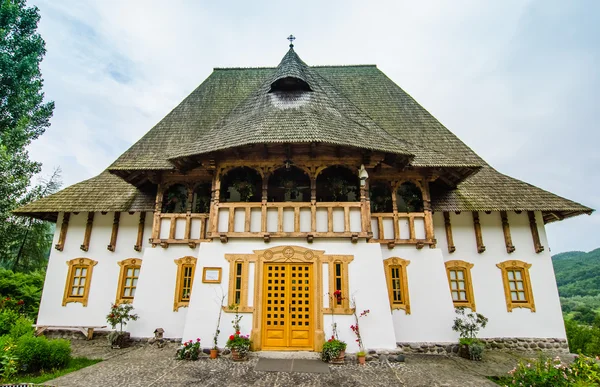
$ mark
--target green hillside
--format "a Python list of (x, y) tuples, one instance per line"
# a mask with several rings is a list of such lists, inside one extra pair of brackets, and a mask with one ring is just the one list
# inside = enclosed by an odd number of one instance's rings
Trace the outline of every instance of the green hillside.
[(553, 264), (555, 273), (563, 311), (567, 316), (586, 323), (592, 323), (596, 312), (600, 312), (600, 248), (589, 252), (574, 251), (557, 254), (552, 257)]

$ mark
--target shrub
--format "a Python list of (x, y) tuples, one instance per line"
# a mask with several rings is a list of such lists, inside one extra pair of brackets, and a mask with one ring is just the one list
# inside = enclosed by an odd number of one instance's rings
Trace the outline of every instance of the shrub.
[(561, 362), (560, 358), (549, 359), (542, 356), (537, 360), (530, 362), (520, 362), (513, 370), (509, 371), (509, 377), (505, 378), (501, 378), (501, 382), (507, 385), (514, 386), (548, 387), (589, 386), (597, 386), (600, 382), (600, 365), (596, 363), (595, 359), (581, 355), (575, 358), (574, 362), (570, 365)]
[(61, 369), (67, 366), (71, 358), (71, 349), (70, 342), (66, 340), (62, 339), (48, 341), (50, 355), (47, 362), (44, 367), (46, 369)]
[[(454, 310), (458, 316), (455, 319), (452, 329), (459, 333), (460, 338), (459, 343), (464, 346), (468, 346), (468, 357), (472, 360), (481, 361), (485, 346), (481, 341), (476, 338), (478, 332), (487, 325), (488, 319), (481, 314), (472, 312), (467, 314), (464, 307), (459, 307)], [(461, 351), (461, 356), (466, 357), (466, 352), (464, 356)]]
[(65, 340), (48, 340), (44, 337), (27, 336), (23, 336), (18, 339), (15, 354), (18, 357), (21, 370), (29, 373), (44, 370), (48, 371), (54, 369), (64, 368), (68, 363), (71, 358), (71, 354), (70, 343)]
[(18, 370), (18, 359), (15, 354), (15, 346), (14, 339), (7, 335), (3, 336), (0, 336), (0, 374), (1, 378), (6, 380), (10, 378), (16, 374)]
[(15, 323), (19, 317), (19, 313), (11, 309), (2, 309), (0, 312), (0, 336), (8, 334)]
[(45, 337), (38, 337), (24, 336), (19, 338), (17, 342), (16, 354), (19, 360), (20, 368), (24, 371), (29, 373), (38, 371), (43, 369), (50, 355), (50, 351), (48, 341)]
[(26, 335), (33, 336), (34, 330), (33, 325), (33, 320), (23, 316), (20, 316), (14, 323), (14, 324), (10, 329), (10, 336), (16, 339)]

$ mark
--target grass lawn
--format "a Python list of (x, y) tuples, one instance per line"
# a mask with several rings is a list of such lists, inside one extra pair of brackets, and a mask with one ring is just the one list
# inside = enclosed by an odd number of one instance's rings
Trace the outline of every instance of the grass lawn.
[(49, 372), (44, 372), (37, 374), (29, 374), (19, 375), (9, 380), (2, 382), (7, 383), (30, 383), (39, 384), (47, 381), (95, 364), (103, 360), (101, 359), (90, 359), (83, 357), (77, 357), (71, 359), (67, 367), (63, 369)]

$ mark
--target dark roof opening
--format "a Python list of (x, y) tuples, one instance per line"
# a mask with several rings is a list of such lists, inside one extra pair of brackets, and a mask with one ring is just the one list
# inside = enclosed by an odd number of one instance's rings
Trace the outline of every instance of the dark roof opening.
[(276, 80), (271, 84), (271, 88), (269, 92), (280, 91), (288, 92), (291, 91), (312, 91), (308, 83), (301, 79), (293, 77), (285, 77)]

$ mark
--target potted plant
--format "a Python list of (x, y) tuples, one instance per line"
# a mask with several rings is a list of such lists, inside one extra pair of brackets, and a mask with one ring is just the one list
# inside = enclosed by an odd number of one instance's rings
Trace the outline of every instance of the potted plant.
[(241, 335), (240, 331), (236, 331), (235, 334), (231, 335), (226, 343), (226, 347), (230, 349), (232, 354), (232, 360), (237, 361), (247, 360), (251, 344), (251, 340), (250, 340), (248, 335)]
[(229, 309), (234, 310), (235, 314), (234, 319), (232, 322), (233, 328), (235, 333), (230, 336), (225, 346), (230, 349), (232, 354), (232, 360), (237, 361), (245, 360), (247, 359), (251, 344), (251, 340), (249, 339), (249, 335), (240, 335), (240, 322), (243, 316), (239, 316), (239, 305), (235, 304), (229, 305)]
[(132, 313), (134, 307), (130, 304), (124, 303), (126, 304), (112, 304), (110, 312), (106, 318), (108, 322), (111, 326), (113, 330), (119, 324), (119, 331), (113, 331), (108, 335), (108, 339), (113, 349), (114, 348), (123, 348), (127, 342), (128, 333), (123, 332), (123, 325), (125, 325), (130, 321), (135, 321), (139, 318), (137, 314)]
[(488, 322), (487, 318), (481, 314), (472, 312), (466, 314), (465, 307), (459, 307), (454, 310), (458, 316), (455, 319), (452, 329), (457, 332), (459, 332), (460, 337), (459, 342), (459, 356), (469, 359), (478, 361), (482, 360), (482, 354), (485, 347), (482, 341), (476, 338), (477, 334), (481, 328), (485, 328)]
[(192, 340), (183, 343), (181, 347), (178, 350), (176, 356), (178, 360), (198, 360), (200, 352), (200, 338), (197, 338), (195, 342)]
[(359, 318), (366, 317), (370, 312), (370, 310), (365, 310), (359, 315), (357, 315), (356, 310), (356, 302), (353, 298), (352, 302), (354, 308), (353, 313), (355, 320), (355, 324), (350, 326), (353, 332), (354, 332), (357, 338), (356, 341), (359, 346), (359, 352), (356, 354), (359, 364), (364, 365), (366, 358), (366, 352), (363, 343), (359, 325)]
[(343, 364), (345, 356), (345, 350), (348, 344), (338, 339), (333, 334), (328, 341), (323, 344), (321, 355), (322, 360), (334, 364)]
[(328, 362), (334, 364), (343, 364), (345, 357), (345, 351), (347, 344), (343, 341), (339, 339), (337, 331), (337, 325), (334, 320), (334, 307), (336, 302), (339, 303), (343, 300), (341, 291), (337, 290), (332, 294), (328, 294), (329, 298), (332, 326), (332, 333), (331, 338), (324, 343), (321, 352), (321, 358), (324, 362)]

